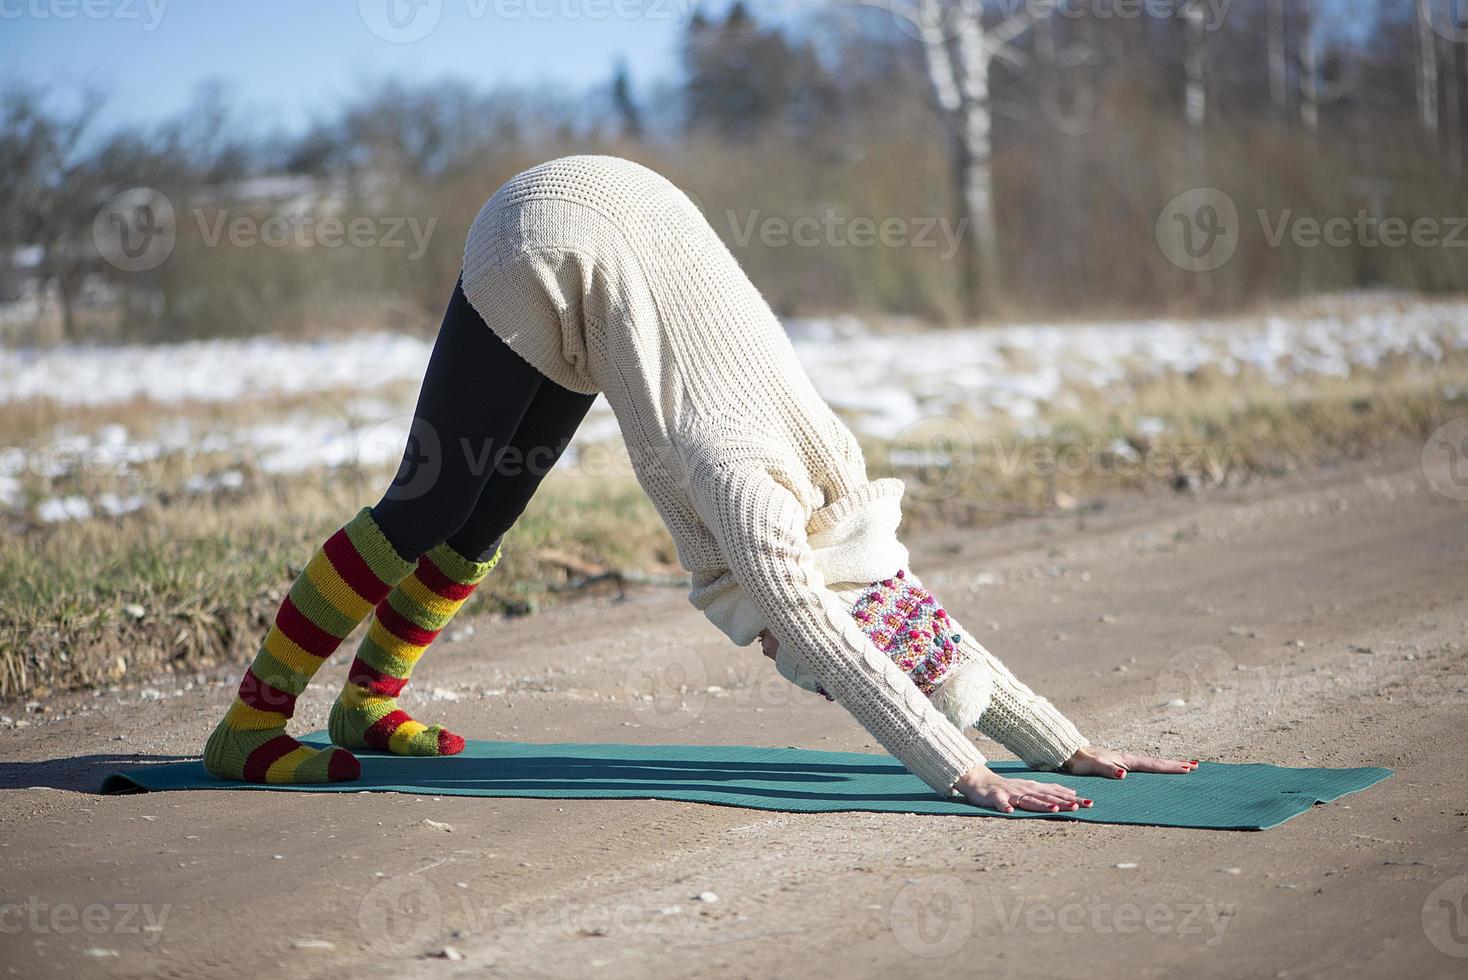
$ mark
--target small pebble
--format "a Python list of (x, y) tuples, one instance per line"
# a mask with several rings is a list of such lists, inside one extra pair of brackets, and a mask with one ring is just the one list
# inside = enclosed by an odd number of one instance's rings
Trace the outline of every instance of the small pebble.
[(1117, 869), (1126, 870), (1135, 869), (1140, 866), (1134, 862), (1123, 862), (1113, 865)]
[(453, 832), (453, 826), (447, 823), (426, 818), (421, 822), (426, 826), (432, 829), (440, 830), (446, 832)]
[(299, 949), (312, 949), (329, 951), (336, 949), (335, 944), (327, 940), (313, 939), (297, 939), (292, 941), (292, 947)]
[(719, 901), (719, 896), (714, 892), (705, 890), (699, 893), (695, 896), (695, 900), (705, 903), (711, 904)]

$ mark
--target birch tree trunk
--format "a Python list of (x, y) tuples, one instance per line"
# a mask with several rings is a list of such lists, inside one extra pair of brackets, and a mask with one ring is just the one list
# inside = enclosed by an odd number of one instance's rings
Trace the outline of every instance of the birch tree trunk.
[(1438, 101), (1438, 60), (1432, 21), (1433, 13), (1431, 0), (1415, 0), (1418, 42), (1417, 73), (1418, 103), (1421, 125), (1429, 135), (1436, 136), (1439, 124)]
[(964, 246), (961, 251), (963, 304), (970, 315), (996, 307), (1000, 299), (1002, 280), (998, 254), (998, 232), (991, 162), (992, 146), (992, 118), (989, 103), (989, 74), (992, 58), (984, 32), (981, 0), (917, 0), (911, 18), (922, 46), (928, 79), (949, 131), (951, 157)]
[(1300, 121), (1305, 130), (1312, 135), (1319, 129), (1319, 99), (1318, 60), (1312, 4), (1314, 0), (1299, 0), (1300, 23), (1297, 28), (1300, 78)]
[(1184, 68), (1185, 74), (1184, 116), (1186, 125), (1187, 153), (1190, 177), (1195, 187), (1205, 186), (1207, 179), (1207, 162), (1206, 149), (1207, 93), (1206, 26), (1204, 20), (1204, 5), (1202, 0), (1188, 0), (1182, 11), (1185, 36)]
[(1269, 0), (1267, 23), (1267, 47), (1269, 70), (1270, 93), (1272, 114), (1275, 122), (1284, 123), (1288, 116), (1288, 101), (1286, 47), (1285, 0)]
[(1462, 65), (1459, 42), (1451, 42), (1446, 47), (1446, 58), (1444, 76), (1444, 90), (1443, 109), (1445, 136), (1450, 172), (1456, 178), (1461, 179), (1463, 172), (1463, 135), (1461, 75)]
[(992, 115), (989, 102), (992, 55), (984, 37), (981, 0), (959, 0), (960, 17), (950, 45), (960, 96), (955, 131), (955, 167), (965, 215), (969, 220), (967, 258), (965, 276), (970, 306), (975, 312), (995, 309), (1002, 300), (1002, 270), (999, 258), (999, 237), (992, 167)]

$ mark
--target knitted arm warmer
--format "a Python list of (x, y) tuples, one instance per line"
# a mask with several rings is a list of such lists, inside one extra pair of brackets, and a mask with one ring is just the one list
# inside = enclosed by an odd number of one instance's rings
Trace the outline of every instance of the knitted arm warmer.
[[(1077, 750), (1090, 744), (1072, 723), (1047, 699), (1037, 694), (1020, 680), (976, 639), (974, 634), (955, 619), (949, 609), (948, 617), (954, 631), (960, 634), (961, 671), (983, 671), (981, 688), (988, 701), (978, 715), (979, 706), (965, 705), (970, 709), (963, 719), (952, 719), (960, 725), (972, 723), (979, 732), (1002, 745), (1033, 768), (1050, 770), (1059, 769)], [(927, 587), (909, 570), (907, 579), (922, 589)], [(946, 699), (936, 694), (937, 701), (956, 706), (956, 699)]]
[(963, 630), (962, 648), (965, 659), (969, 659), (989, 672), (993, 685), (989, 706), (975, 725), (981, 733), (999, 743), (1035, 769), (1058, 769), (1079, 749), (1089, 744), (1072, 723), (1047, 699), (1037, 694), (1013, 675), (1003, 663)]
[(825, 688), (882, 746), (939, 794), (949, 796), (958, 777), (986, 761), (973, 743), (933, 706), (902, 670), (876, 648), (856, 624), (847, 608), (826, 586), (814, 568), (804, 528), (805, 517), (796, 497), (761, 470), (717, 467), (696, 496), (708, 511), (704, 516), (718, 538), (731, 571), (762, 613), (786, 653), (797, 657)]

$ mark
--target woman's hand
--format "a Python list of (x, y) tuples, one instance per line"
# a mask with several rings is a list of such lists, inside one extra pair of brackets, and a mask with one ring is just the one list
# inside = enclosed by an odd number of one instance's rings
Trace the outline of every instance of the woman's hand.
[(954, 786), (968, 801), (976, 805), (1006, 813), (1013, 812), (1016, 808), (1029, 811), (1053, 813), (1063, 811), (1072, 811), (1092, 805), (1092, 800), (1080, 797), (1073, 789), (1056, 784), (1002, 777), (985, 766), (978, 766), (963, 775)]
[[(763, 630), (757, 635), (761, 643), (762, 653), (773, 662), (777, 661), (779, 650), (779, 641), (767, 630)], [(821, 695), (829, 702), (834, 702), (834, 697), (818, 686), (814, 691)]]
[(773, 661), (777, 659), (779, 646), (778, 641), (768, 630), (762, 630), (758, 635), (760, 641), (763, 654), (765, 656)]
[(1169, 774), (1186, 774), (1197, 768), (1198, 760), (1183, 761), (1143, 756), (1091, 746), (1087, 746), (1077, 751), (1063, 766), (1064, 770), (1073, 774), (1122, 779), (1129, 772), (1145, 772)]

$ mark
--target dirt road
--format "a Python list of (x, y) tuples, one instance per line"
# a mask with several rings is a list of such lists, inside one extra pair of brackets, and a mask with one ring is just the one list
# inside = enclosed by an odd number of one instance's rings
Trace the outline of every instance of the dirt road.
[[(786, 815), (672, 802), (511, 800), (217, 792), (98, 797), (102, 775), (125, 764), (193, 754), (230, 698), (230, 686), (180, 684), (61, 700), (0, 737), (0, 964), (14, 976), (451, 976), (872, 976), (921, 970), (1007, 976), (1463, 976), (1468, 967), (1468, 779), (1460, 757), (1468, 720), (1468, 504), (1433, 493), (1409, 452), (1203, 499), (1123, 500), (1083, 515), (1073, 513), (914, 542), (915, 567), (980, 638), (1100, 743), (1218, 760), (1396, 768), (1392, 780), (1267, 832), (1245, 833), (866, 814)], [(864, 750), (872, 743), (839, 708), (787, 687), (755, 650), (731, 649), (674, 590), (643, 589), (509, 622), (479, 621), (474, 635), (434, 650), (419, 672), (412, 706), (470, 736), (543, 740), (747, 743)], [(301, 731), (320, 726), (348, 658), (339, 657), (302, 700)]]

